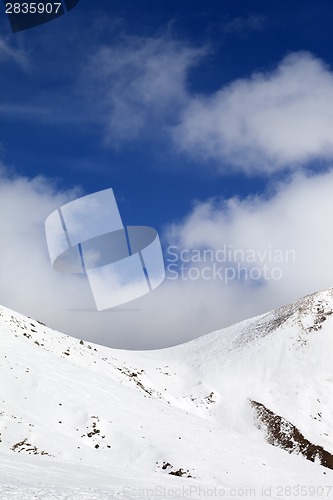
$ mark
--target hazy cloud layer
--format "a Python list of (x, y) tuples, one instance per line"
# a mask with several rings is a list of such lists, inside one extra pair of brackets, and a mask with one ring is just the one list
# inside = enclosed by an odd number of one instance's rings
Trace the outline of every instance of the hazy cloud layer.
[(167, 125), (174, 122), (178, 114), (178, 110), (188, 102), (189, 96), (186, 89), (186, 81), (190, 67), (196, 65), (204, 53), (206, 49), (195, 49), (166, 37), (157, 38), (123, 37), (120, 42), (112, 46), (104, 47), (97, 50), (83, 72), (84, 92), (93, 97), (95, 103), (101, 107), (101, 118), (105, 122), (107, 131), (106, 139), (110, 144), (115, 145), (135, 139), (144, 133), (154, 134), (154, 128), (156, 124), (163, 129)]
[[(256, 251), (259, 256), (255, 262), (240, 262), (243, 267), (263, 269), (264, 265), (281, 268), (282, 276), (278, 279), (243, 279), (230, 279), (227, 283), (218, 275), (207, 278), (207, 274), (195, 278), (175, 279), (174, 267), (163, 285), (153, 292), (120, 308), (100, 313), (94, 312), (94, 305), (87, 282), (80, 276), (62, 274), (53, 270), (49, 261), (44, 232), (44, 221), (48, 214), (67, 201), (79, 195), (79, 191), (66, 193), (58, 192), (51, 183), (41, 179), (32, 180), (2, 175), (0, 186), (0, 222), (2, 238), (0, 249), (0, 270), (1, 276), (0, 303), (8, 307), (45, 322), (49, 325), (78, 337), (115, 347), (132, 348), (149, 348), (166, 346), (183, 342), (247, 317), (261, 313), (311, 292), (333, 286), (333, 274), (330, 270), (333, 251), (333, 238), (330, 226), (330, 215), (333, 210), (333, 199), (331, 191), (333, 171), (316, 176), (297, 175), (290, 180), (276, 186), (275, 192), (259, 198), (222, 200), (211, 200), (197, 205), (182, 223), (170, 226), (167, 232), (164, 250), (167, 267), (174, 263), (174, 255), (168, 251), (168, 245), (177, 246), (178, 250), (192, 251), (205, 249), (220, 250), (227, 246), (237, 249)], [(271, 262), (268, 255), (262, 261), (260, 256), (268, 249), (293, 250), (296, 258), (285, 262)], [(211, 262), (188, 262), (190, 253), (183, 254), (185, 267), (201, 269), (212, 266)], [(216, 267), (235, 267), (236, 261), (222, 262), (220, 253)]]

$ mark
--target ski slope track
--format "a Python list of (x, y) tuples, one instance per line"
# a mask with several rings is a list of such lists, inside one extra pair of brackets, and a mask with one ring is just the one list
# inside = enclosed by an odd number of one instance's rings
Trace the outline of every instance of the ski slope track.
[[(305, 498), (333, 498), (333, 290), (327, 290), (306, 297), (292, 304), (172, 348), (141, 352), (110, 349), (59, 333), (34, 320), (0, 307), (0, 500), (71, 499), (193, 498), (283, 498), (297, 496)], [(298, 488), (303, 493), (288, 495), (288, 488)]]

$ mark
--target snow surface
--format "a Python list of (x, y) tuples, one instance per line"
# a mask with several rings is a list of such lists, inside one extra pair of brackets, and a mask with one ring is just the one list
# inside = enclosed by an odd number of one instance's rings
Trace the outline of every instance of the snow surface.
[[(294, 424), (308, 440), (333, 454), (333, 290), (328, 290), (304, 298), (295, 303), (272, 312), (237, 324), (177, 347), (144, 352), (115, 350), (76, 339), (52, 330), (41, 323), (0, 307), (0, 348), (2, 353), (0, 371), (0, 499), (61, 499), (166, 498), (283, 498), (299, 496), (306, 498), (333, 498), (333, 471), (266, 443), (264, 433), (256, 428), (254, 411), (248, 400), (257, 401)], [(182, 476), (170, 475), (181, 469)]]

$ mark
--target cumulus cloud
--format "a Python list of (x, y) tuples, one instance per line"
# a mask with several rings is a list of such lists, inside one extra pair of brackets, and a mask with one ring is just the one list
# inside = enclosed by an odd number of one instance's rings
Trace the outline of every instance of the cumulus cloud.
[[(192, 307), (190, 294), (186, 297), (183, 282), (166, 282), (163, 287), (141, 299), (112, 310), (98, 313), (95, 306), (88, 282), (84, 276), (60, 273), (52, 269), (48, 253), (45, 235), (44, 224), (46, 217), (58, 207), (82, 194), (79, 188), (68, 191), (60, 191), (52, 181), (41, 177), (31, 179), (10, 174), (3, 169), (0, 173), (0, 227), (1, 235), (0, 258), (0, 304), (4, 306), (41, 321), (53, 328), (65, 332), (78, 338), (115, 347), (130, 348), (150, 348), (176, 344), (195, 335), (191, 328), (190, 318)], [(198, 290), (194, 290), (194, 294), (199, 298)]]
[[(315, 291), (333, 286), (333, 273), (331, 259), (333, 248), (333, 237), (330, 228), (330, 214), (333, 209), (332, 187), (333, 183), (333, 171), (314, 176), (296, 175), (287, 181), (280, 182), (268, 196), (266, 192), (262, 196), (243, 199), (234, 198), (224, 201), (214, 199), (196, 205), (182, 223), (170, 226), (169, 231), (169, 240), (179, 249), (189, 250), (185, 255), (187, 260), (191, 254), (192, 258), (187, 267), (199, 267), (193, 260), (193, 249), (200, 249), (203, 256), (203, 249), (213, 249), (217, 267), (230, 268), (227, 282), (219, 276), (209, 284), (217, 293), (222, 292), (221, 298), (228, 297), (227, 304), (233, 301), (232, 312), (226, 312), (226, 317), (235, 320), (235, 316), (253, 315), (278, 306)], [(212, 264), (203, 261), (199, 266)], [(219, 262), (224, 255), (226, 260)]]
[(333, 125), (333, 109), (330, 104), (333, 98), (333, 75), (330, 69), (320, 60), (308, 53), (293, 53), (284, 58), (276, 68), (267, 72), (257, 72), (250, 77), (235, 81), (209, 96), (194, 96), (184, 109), (178, 126), (172, 130), (173, 137), (181, 150), (203, 161), (212, 160), (219, 171), (234, 169), (248, 173), (270, 173), (319, 159), (327, 160), (333, 158), (333, 138), (331, 132)]
[(51, 272), (44, 234), (44, 221), (49, 213), (63, 203), (70, 200), (77, 192), (58, 192), (52, 183), (41, 177), (31, 179), (10, 174), (4, 169), (0, 169), (0, 228), (1, 232), (0, 263), (1, 286), (0, 291), (0, 303), (28, 314), (39, 314), (43, 309), (51, 311), (54, 304), (62, 301), (58, 277)]
[[(289, 180), (275, 186), (275, 190), (261, 197), (243, 199), (211, 200), (196, 205), (188, 216), (180, 223), (171, 225), (164, 236), (164, 251), (168, 277), (162, 286), (146, 296), (118, 308), (98, 313), (95, 308), (87, 281), (80, 275), (68, 275), (54, 271), (50, 264), (44, 233), (44, 219), (56, 208), (81, 194), (79, 189), (61, 193), (48, 179), (30, 179), (2, 174), (0, 185), (0, 225), (1, 235), (0, 258), (0, 304), (47, 323), (50, 326), (79, 338), (115, 347), (140, 349), (169, 346), (183, 342), (240, 320), (272, 309), (313, 291), (333, 286), (333, 274), (330, 270), (333, 251), (333, 238), (330, 226), (330, 215), (333, 210), (332, 184), (333, 171), (316, 176), (296, 175)], [(226, 267), (236, 270), (239, 263), (243, 269), (280, 268), (278, 274), (269, 272), (266, 276), (246, 275), (244, 270), (238, 275), (228, 274), (228, 280), (224, 280)], [(202, 250), (211, 250), (217, 269), (222, 268), (222, 274), (202, 272), (205, 267), (213, 270), (214, 263), (207, 257), (198, 262), (198, 255), (204, 255)], [(226, 259), (221, 258), (228, 249), (243, 251), (245, 256), (225, 253)], [(270, 258), (276, 250), (282, 252), (283, 259)], [(185, 252), (176, 263), (175, 253), (179, 256), (181, 251)], [(186, 268), (183, 276), (179, 267), (183, 264)], [(196, 269), (194, 274), (188, 274), (188, 269)], [(255, 258), (247, 259), (250, 251)], [(286, 259), (286, 251), (293, 251)]]

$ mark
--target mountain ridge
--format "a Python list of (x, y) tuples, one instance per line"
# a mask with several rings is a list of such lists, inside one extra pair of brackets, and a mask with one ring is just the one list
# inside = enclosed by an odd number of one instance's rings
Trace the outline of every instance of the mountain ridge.
[[(333, 347), (333, 290), (325, 290), (268, 313), (239, 323), (179, 346), (153, 351), (128, 351), (111, 349), (55, 332), (41, 323), (4, 308), (0, 308), (1, 387), (0, 408), (0, 455), (13, 466), (18, 456), (28, 457), (32, 464), (48, 461), (50, 470), (55, 467), (92, 467), (94, 472), (112, 469), (115, 477), (124, 475), (128, 484), (183, 484), (217, 486), (227, 491), (240, 485), (257, 488), (259, 476), (262, 484), (278, 484), (282, 477), (297, 483), (302, 476), (312, 485), (328, 475), (333, 479), (333, 472), (296, 454), (290, 454), (267, 443), (267, 431), (258, 428), (252, 400), (294, 425), (307, 440), (333, 454), (332, 423), (333, 374), (330, 361)], [(104, 478), (106, 486), (117, 497), (121, 487), (111, 488), (112, 481)], [(13, 479), (7, 471), (7, 482)]]

